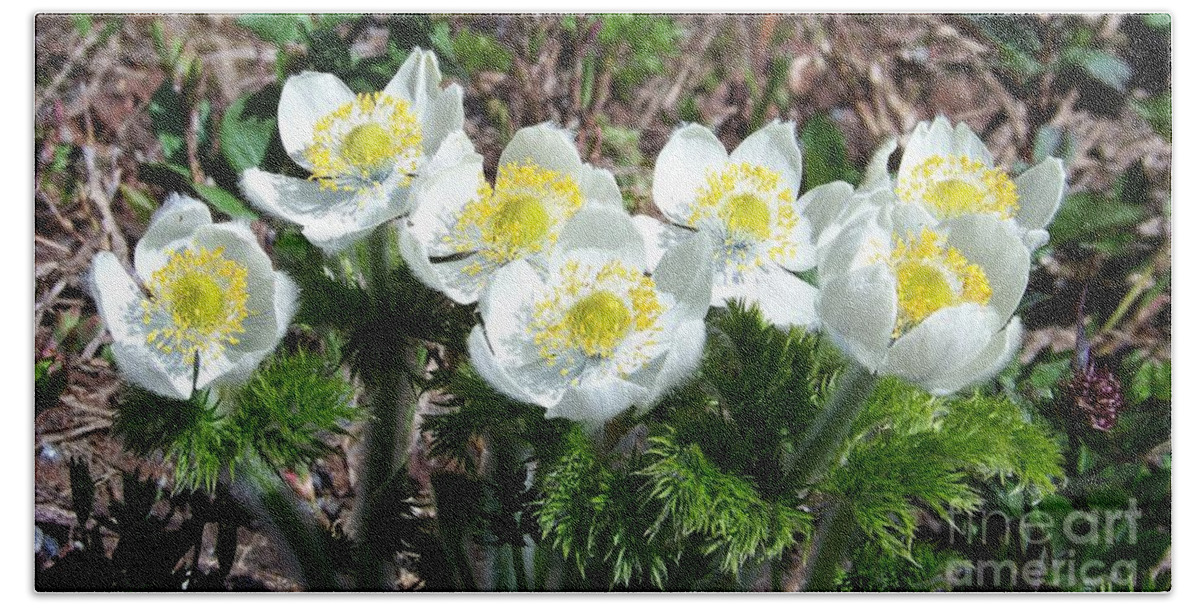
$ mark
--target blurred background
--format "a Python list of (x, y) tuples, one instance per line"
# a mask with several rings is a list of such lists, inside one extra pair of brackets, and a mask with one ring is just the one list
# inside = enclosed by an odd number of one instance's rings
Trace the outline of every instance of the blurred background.
[[(1142, 511), (1135, 552), (1145, 588), (1170, 588), (1171, 158), (1171, 19), (1162, 15), (856, 15), (674, 16), (621, 14), (564, 16), (186, 15), (39, 15), (35, 35), (35, 552), (40, 576), (56, 565), (55, 576), (127, 588), (295, 589), (294, 568), (253, 513), (233, 526), (211, 526), (221, 509), (207, 495), (171, 495), (171, 468), (158, 456), (131, 455), (111, 432), (118, 379), (101, 325), (82, 279), (95, 252), (109, 249), (125, 260), (166, 192), (188, 192), (209, 202), (220, 215), (257, 220), (238, 194), (236, 176), (243, 169), (284, 158), (274, 116), (282, 80), (303, 68), (337, 74), (358, 92), (383, 88), (413, 45), (436, 50), (445, 75), (465, 88), (466, 130), (490, 170), (514, 130), (548, 120), (572, 128), (584, 160), (614, 171), (629, 208), (649, 214), (653, 162), (672, 130), (685, 121), (710, 125), (730, 148), (770, 119), (795, 121), (805, 148), (803, 190), (840, 178), (855, 183), (876, 146), (939, 114), (965, 122), (985, 140), (998, 162), (1014, 174), (1050, 155), (1065, 159), (1070, 191), (1039, 252), (1021, 314), (1027, 327), (1024, 348), (1000, 379), (1001, 389), (1060, 432), (1069, 472), (1049, 508), (1123, 508), (1134, 498)], [(332, 451), (309, 470), (285, 472), (296, 494), (335, 537), (353, 509), (359, 442), (351, 435), (329, 439)], [(1102, 405), (1070, 383), (1073, 363), (1084, 344), (1091, 360), (1112, 376), (1121, 401)], [(919, 555), (1022, 552), (1015, 544), (957, 546), (931, 523)], [(914, 565), (910, 581), (872, 572), (869, 556), (861, 556), (854, 588), (920, 588), (930, 578)], [(442, 464), (424, 457), (424, 437), (414, 435), (410, 471), (418, 482)], [(1018, 514), (1028, 509), (997, 487), (988, 508)], [(399, 588), (420, 588), (421, 576), (405, 570)], [(275, 238), (269, 225), (255, 221), (265, 246)], [(1101, 557), (1112, 547), (1089, 547)]]

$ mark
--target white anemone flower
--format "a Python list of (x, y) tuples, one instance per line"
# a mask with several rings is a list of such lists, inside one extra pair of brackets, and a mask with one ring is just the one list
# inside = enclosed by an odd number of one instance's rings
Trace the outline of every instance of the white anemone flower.
[(708, 265), (713, 276), (712, 306), (724, 306), (728, 299), (741, 299), (758, 304), (767, 320), (778, 326), (810, 326), (817, 320), (813, 309), (817, 289), (791, 273), (811, 269), (816, 263), (809, 221), (801, 214), (801, 203), (797, 199), (801, 181), (801, 154), (796, 138), (794, 124), (775, 121), (752, 134), (730, 154), (710, 129), (692, 123), (677, 130), (657, 157), (653, 178), (653, 200), (670, 224), (643, 215), (635, 218), (653, 260), (673, 244), (696, 232), (705, 233), (714, 245), (714, 256)]
[(1012, 316), (1027, 286), (1030, 261), (1026, 247), (1001, 219), (987, 214), (968, 214), (932, 225), (924, 215), (903, 213), (898, 209), (861, 214), (840, 232), (823, 255), (819, 271), (822, 288), (816, 307), (824, 329), (852, 356), (871, 372), (902, 377), (942, 396), (990, 378), (1009, 361), (1020, 344), (1021, 322)]
[(512, 398), (546, 408), (548, 417), (564, 417), (595, 426), (635, 405), (647, 409), (657, 398), (691, 374), (699, 364), (706, 336), (704, 321), (711, 293), (711, 276), (706, 267), (712, 249), (705, 237), (694, 238), (669, 250), (647, 276), (643, 243), (627, 214), (613, 209), (595, 208), (582, 211), (566, 226), (543, 271), (526, 260), (516, 260), (497, 271), (479, 300), (482, 323), (473, 329), (467, 342), (473, 366), (493, 387)]
[(1066, 189), (1065, 171), (1061, 159), (1050, 157), (1013, 178), (1002, 168), (996, 167), (993, 157), (979, 137), (964, 122), (954, 126), (942, 115), (933, 121), (920, 123), (912, 133), (902, 155), (897, 175), (893, 180), (887, 170), (888, 159), (897, 146), (895, 139), (889, 141), (877, 151), (868, 167), (861, 185), (849, 203), (840, 206), (831, 200), (828, 206), (818, 205), (808, 213), (821, 230), (833, 226), (833, 233), (821, 234), (818, 242), (828, 242), (840, 226), (868, 205), (910, 205), (931, 223), (943, 222), (967, 215), (986, 215), (998, 218), (1032, 251), (1048, 242), (1047, 226), (1059, 208)]
[(242, 172), (241, 187), (250, 202), (264, 212), (302, 226), (304, 236), (330, 254), (339, 251), (378, 226), (411, 210), (410, 190), (415, 181), (453, 163), (470, 150), (470, 143), (461, 131), (463, 123), (462, 88), (456, 84), (440, 89), (442, 77), (434, 52), (415, 48), (383, 91), (356, 95), (335, 75), (307, 71), (287, 79), (282, 91), (277, 114), (281, 140), (290, 157), (311, 174), (307, 180), (264, 172), (256, 168)]
[(189, 399), (194, 389), (203, 389), (215, 383), (232, 384), (244, 381), (281, 339), (295, 311), (297, 286), (284, 274), (275, 270), (246, 223), (213, 223), (207, 206), (192, 198), (172, 194), (154, 216), (144, 237), (137, 244), (134, 257), (135, 281), (112, 252), (99, 252), (93, 259), (89, 285), (101, 315), (113, 337), (111, 349), (121, 372), (130, 382), (164, 397)]
[(411, 270), (424, 283), (462, 304), (473, 303), (495, 272), (516, 261), (541, 258), (556, 245), (567, 222), (583, 208), (596, 207), (624, 210), (620, 192), (612, 173), (583, 163), (568, 131), (543, 124), (519, 130), (500, 155), (494, 186), (484, 179), (482, 157), (475, 154), (465, 155), (459, 163), (433, 177), (413, 194), (417, 205), (400, 230), (401, 251)]

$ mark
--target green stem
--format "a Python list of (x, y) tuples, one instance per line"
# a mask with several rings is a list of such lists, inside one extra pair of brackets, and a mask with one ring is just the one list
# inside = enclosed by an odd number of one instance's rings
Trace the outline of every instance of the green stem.
[(1098, 333), (1103, 333), (1109, 331), (1115, 327), (1119, 321), (1123, 318), (1137, 298), (1144, 292), (1154, 286), (1155, 280), (1148, 266), (1130, 288)]
[(877, 380), (876, 376), (856, 363), (850, 363), (840, 379), (836, 391), (814, 422), (797, 452), (790, 471), (786, 474), (786, 487), (796, 488), (813, 482), (832, 460), (849, 435), (854, 423), (872, 392)]
[(834, 591), (839, 567), (849, 547), (855, 532), (854, 510), (850, 504), (838, 500), (832, 506), (831, 512), (826, 517), (813, 559), (813, 564), (805, 586), (805, 591)]
[(268, 522), (272, 532), (279, 535), (300, 570), (307, 591), (324, 591), (339, 590), (340, 586), (334, 576), (335, 567), (330, 558), (332, 551), (314, 518), (298, 507), (294, 494), (283, 483), (276, 473), (268, 468), (261, 460), (254, 458), (248, 461), (244, 479), (236, 482), (231, 494), (235, 499)]
[[(391, 535), (385, 514), (388, 509), (402, 508), (387, 491), (390, 483), (403, 467), (411, 422), (417, 398), (409, 377), (409, 370), (415, 368), (416, 346), (410, 340), (381, 329), (379, 339), (366, 346), (372, 350), (361, 359), (368, 364), (360, 372), (364, 387), (364, 401), (370, 412), (364, 439), (364, 461), (355, 513), (358, 540), (357, 581), (361, 589), (391, 589), (395, 574), (391, 559), (392, 549), (385, 543)], [(374, 312), (373, 318), (362, 321), (383, 327), (396, 320), (383, 318), (394, 291), (390, 282), (392, 268), (389, 242), (391, 233), (386, 225), (376, 230), (367, 240), (367, 259), (362, 266)]]
[(517, 591), (531, 591), (525, 570), (525, 562), (523, 556), (523, 545), (511, 544), (510, 546)]

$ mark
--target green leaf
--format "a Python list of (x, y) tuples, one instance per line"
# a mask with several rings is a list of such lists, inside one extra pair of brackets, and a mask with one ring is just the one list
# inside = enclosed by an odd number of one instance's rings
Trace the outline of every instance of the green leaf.
[(510, 52), (489, 35), (475, 33), (468, 30), (464, 30), (455, 35), (451, 43), (452, 49), (452, 56), (468, 75), (475, 74), (482, 71), (492, 71), (507, 72), (511, 68), (512, 56)]
[(221, 120), (220, 129), (221, 140), (220, 147), (222, 153), (236, 174), (246, 169), (260, 166), (276, 132), (276, 121), (269, 107), (264, 116), (257, 102), (261, 97), (257, 92), (239, 98), (230, 105)]
[(159, 206), (158, 202), (144, 192), (125, 183), (119, 184), (119, 190), (123, 198), (135, 212), (142, 223), (147, 223)]
[(242, 15), (237, 18), (237, 24), (253, 32), (260, 38), (266, 41), (281, 45), (291, 42), (299, 41), (303, 33), (309, 31), (312, 27), (312, 21), (307, 15), (291, 14), (267, 14), (250, 14)]
[(235, 219), (245, 219), (254, 220), (258, 218), (258, 214), (253, 211), (238, 197), (219, 187), (203, 184), (193, 184), (193, 187), (198, 195), (217, 210)]
[(75, 14), (71, 16), (74, 26), (81, 37), (86, 37), (91, 31), (93, 27), (93, 23), (91, 15), (83, 14)]
[(1151, 13), (1143, 16), (1144, 23), (1148, 26), (1157, 29), (1163, 29), (1171, 27), (1171, 15), (1166, 13)]
[(146, 163), (141, 168), (148, 178), (169, 189), (187, 189), (219, 211), (233, 218), (254, 220), (258, 218), (258, 214), (253, 211), (238, 197), (217, 186), (192, 183), (189, 170), (179, 165), (167, 163)]
[(825, 114), (815, 116), (806, 123), (801, 134), (804, 154), (803, 191), (807, 192), (815, 187), (836, 181), (856, 182), (859, 174), (850, 163), (846, 142), (835, 122)]
[(1133, 108), (1140, 116), (1148, 121), (1155, 132), (1170, 142), (1172, 137), (1172, 96), (1170, 92), (1163, 93), (1146, 99), (1136, 99), (1132, 101)]
[(1132, 70), (1126, 62), (1107, 52), (1095, 49), (1084, 49), (1068, 55), (1068, 60), (1080, 66), (1092, 76), (1106, 85), (1119, 91), (1123, 91), (1129, 79), (1132, 75)]
[(1076, 193), (1066, 197), (1054, 221), (1049, 228), (1051, 244), (1056, 245), (1074, 241), (1089, 243), (1097, 242), (1103, 237), (1128, 228), (1143, 220), (1146, 211), (1143, 207), (1122, 202), (1112, 198), (1092, 193)]
[(1147, 359), (1138, 366), (1132, 378), (1128, 391), (1130, 403), (1136, 405), (1144, 402), (1151, 398), (1169, 403), (1171, 399), (1171, 361), (1158, 361)]

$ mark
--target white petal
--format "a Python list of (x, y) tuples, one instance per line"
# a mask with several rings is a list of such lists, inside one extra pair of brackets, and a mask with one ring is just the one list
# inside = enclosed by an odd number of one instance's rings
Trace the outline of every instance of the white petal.
[(965, 387), (983, 382), (991, 378), (1011, 361), (1021, 343), (1022, 326), (1019, 318), (1013, 318), (1003, 330), (996, 333), (983, 351), (964, 366), (927, 383), (931, 393), (938, 395), (948, 395)]
[(434, 256), (448, 256), (457, 252), (456, 246), (447, 243), (445, 239), (455, 227), (458, 216), (466, 205), (479, 197), (479, 191), (484, 182), (482, 162), (473, 158), (468, 159), (432, 177), (418, 190), (413, 193), (413, 211), (408, 220), (413, 236), (421, 241), (424, 247)]
[(939, 115), (933, 122), (921, 122), (916, 126), (904, 148), (898, 171), (900, 177), (908, 176), (913, 168), (919, 165), (931, 156), (938, 155), (945, 156), (951, 154), (954, 148), (953, 131), (947, 120)]
[(275, 278), (274, 290), (275, 310), (275, 317), (277, 325), (276, 341), (283, 338), (297, 309), (299, 289), (296, 283), (285, 273), (277, 271), (273, 274)]
[(890, 227), (894, 234), (901, 235), (919, 235), (924, 228), (936, 229), (939, 222), (923, 205), (908, 203), (900, 203), (892, 206), (888, 215), (890, 222)]
[(472, 365), (482, 378), (499, 392), (509, 397), (522, 402), (548, 406), (538, 402), (536, 398), (520, 386), (496, 358), (488, 342), (481, 325), (476, 325), (472, 330), (467, 341), (469, 354)]
[(942, 309), (934, 313), (894, 342), (881, 368), (881, 373), (896, 375), (916, 383), (924, 383), (939, 376), (945, 369), (955, 367), (978, 356), (988, 344), (997, 326), (996, 313), (989, 308), (972, 304), (965, 304)]
[(643, 404), (649, 401), (650, 391), (644, 387), (613, 376), (605, 376), (589, 381), (585, 381), (568, 389), (558, 404), (548, 410), (546, 417), (551, 418), (566, 418), (590, 425), (597, 426), (633, 406)]
[(242, 323), (244, 333), (237, 335), (239, 342), (228, 347), (239, 352), (248, 352), (271, 348), (277, 340), (278, 326), (275, 316), (275, 296), (274, 292), (275, 276), (270, 260), (259, 246), (253, 234), (246, 225), (235, 223), (223, 223), (200, 227), (195, 234), (195, 243), (210, 250), (221, 248), (226, 259), (239, 263), (246, 269), (247, 300), (245, 306), (249, 313)]
[(675, 131), (657, 158), (653, 176), (652, 194), (655, 205), (673, 222), (685, 225), (690, 212), (689, 208), (704, 185), (708, 172), (721, 170), (728, 160), (728, 155), (723, 145), (709, 129), (696, 124), (690, 124)]
[(224, 359), (214, 362), (214, 369), (202, 369), (196, 383), (200, 390), (209, 385), (216, 386), (239, 386), (246, 383), (266, 357), (276, 349), (257, 350), (243, 354), (235, 359)]
[(359, 192), (349, 201), (334, 208), (316, 220), (304, 224), (303, 234), (311, 242), (329, 254), (337, 253), (365, 236), (377, 227), (409, 212), (411, 208), (410, 188), (399, 184), (404, 178), (399, 174), (394, 174), (377, 189)]
[(478, 255), (470, 254), (461, 258), (435, 263), (430, 260), (430, 252), (409, 227), (401, 226), (399, 233), (400, 252), (413, 275), (424, 284), (432, 289), (442, 292), (459, 304), (470, 304), (477, 301), (481, 290), (488, 277), (481, 275), (472, 276), (463, 270), (480, 259)]
[(878, 369), (886, 355), (897, 316), (897, 308), (895, 279), (884, 263), (877, 263), (836, 277), (823, 283), (815, 306), (821, 326), (832, 334), (836, 341), (852, 356), (872, 372)]
[(805, 282), (789, 272), (777, 266), (768, 265), (748, 295), (750, 299), (758, 304), (765, 319), (777, 327), (786, 328), (793, 326), (804, 327), (816, 326), (817, 320), (815, 305), (818, 294), (817, 288)]
[(845, 182), (837, 181), (812, 188), (799, 199), (799, 207), (803, 215), (809, 220), (815, 240), (819, 241), (823, 232), (838, 221), (849, 209), (854, 188)]
[(186, 245), (195, 229), (212, 223), (211, 214), (208, 207), (202, 202), (190, 197), (172, 193), (163, 205), (155, 213), (145, 234), (136, 246), (134, 256), (134, 266), (142, 281), (148, 281), (153, 273), (167, 263), (169, 253)]
[(88, 276), (88, 282), (92, 297), (96, 303), (101, 317), (104, 321), (115, 341), (145, 341), (145, 331), (140, 321), (143, 296), (136, 283), (111, 252), (103, 251), (96, 254), (93, 259), (91, 271)]
[(796, 135), (795, 123), (773, 121), (745, 139), (730, 155), (730, 159), (735, 162), (743, 162), (765, 167), (780, 174), (782, 178), (782, 185), (787, 188), (793, 201), (797, 196), (800, 190), (802, 158)]
[(533, 266), (525, 260), (518, 260), (502, 267), (493, 274), (481, 296), (478, 309), (486, 330), (488, 339), (497, 358), (504, 366), (514, 368), (538, 359), (538, 352), (529, 334), (530, 312), (533, 301), (544, 289), (545, 281)]
[(1028, 229), (1042, 229), (1048, 225), (1060, 206), (1066, 187), (1066, 176), (1061, 159), (1050, 157), (1023, 173), (1015, 179), (1019, 206), (1016, 217), (1017, 222)]
[(332, 209), (349, 205), (354, 198), (353, 193), (328, 190), (324, 190), (314, 181), (265, 172), (253, 167), (243, 172), (240, 178), (240, 186), (248, 201), (255, 207), (268, 214), (302, 226), (319, 221)]
[(813, 268), (816, 264), (816, 247), (811, 226), (807, 218), (800, 216), (797, 220), (790, 236), (790, 241), (796, 245), (795, 249), (784, 255), (773, 260), (787, 270), (794, 272), (801, 272)]
[(430, 158), (418, 169), (418, 175), (412, 186), (414, 190), (419, 190), (425, 181), (438, 176), (442, 171), (459, 164), (467, 162), (474, 162), (482, 166), (483, 157), (476, 152), (473, 144), (465, 133), (461, 130), (456, 130), (446, 135), (434, 155)]
[(632, 218), (634, 224), (641, 235), (645, 246), (647, 266), (649, 268), (656, 268), (666, 251), (683, 240), (692, 236), (696, 232), (662, 222), (648, 215), (637, 215)]
[(1042, 229), (1028, 230), (1023, 237), (1023, 241), (1027, 247), (1031, 252), (1045, 245), (1049, 242), (1049, 234), (1047, 230)]
[(563, 129), (556, 128), (547, 123), (520, 129), (501, 153), (498, 167), (504, 167), (511, 164), (522, 165), (531, 163), (542, 168), (573, 177), (578, 181), (582, 173), (583, 165), (570, 133)]
[(585, 164), (581, 170), (580, 189), (584, 200), (591, 203), (624, 210), (624, 202), (614, 176), (610, 171)]
[(998, 322), (1002, 323), (1013, 313), (1020, 301), (1027, 286), (1030, 268), (1029, 253), (1023, 242), (1006, 227), (1007, 222), (990, 215), (965, 215), (946, 221), (947, 245), (956, 248), (971, 262), (980, 266), (985, 274), (992, 292), (989, 304), (998, 313)]
[(306, 71), (287, 79), (282, 89), (278, 111), (280, 137), (285, 149), (291, 158), (306, 169), (312, 167), (304, 157), (304, 152), (313, 142), (313, 129), (316, 122), (342, 105), (355, 101), (355, 95), (342, 81), (332, 74)]
[(897, 148), (897, 142), (896, 138), (891, 138), (875, 151), (865, 170), (864, 175), (859, 185), (859, 189), (865, 192), (869, 192), (879, 189), (892, 189), (892, 182), (888, 170), (888, 161)]
[(709, 308), (713, 286), (712, 259), (713, 246), (709, 238), (704, 233), (696, 233), (674, 246), (665, 253), (653, 272), (652, 276), (659, 290), (672, 295), (677, 303), (674, 312), (681, 319), (702, 319)]
[(684, 322), (677, 326), (671, 339), (670, 347), (663, 359), (661, 367), (653, 381), (652, 390), (647, 401), (647, 406), (691, 375), (698, 368), (703, 354), (706, 337), (706, 327), (702, 319)]
[(577, 213), (566, 222), (559, 236), (558, 244), (563, 252), (584, 249), (599, 249), (607, 251), (615, 258), (634, 268), (647, 270), (645, 248), (641, 234), (630, 217), (623, 209), (594, 205), (589, 205)]
[(122, 375), (129, 382), (156, 394), (170, 398), (186, 400), (191, 396), (191, 377), (179, 374), (175, 375), (169, 374), (155, 354), (143, 341), (116, 341), (111, 346), (111, 351)]
[(421, 118), (421, 124), (422, 146), (426, 155), (432, 157), (437, 153), (448, 135), (462, 130), (464, 121), (463, 91), (460, 85), (452, 84), (439, 92), (433, 97), (428, 109)]
[(256, 366), (270, 352), (267, 348), (248, 352), (230, 351), (201, 355), (199, 371), (196, 377), (196, 387), (201, 390), (214, 385), (234, 385), (245, 381)]
[(818, 271), (820, 283), (823, 284), (830, 277), (872, 264), (877, 260), (890, 254), (894, 244), (891, 229), (880, 224), (890, 222), (890, 216), (885, 210), (874, 209), (859, 215), (818, 251)]
[(994, 161), (990, 152), (982, 141), (965, 122), (960, 122), (955, 126), (954, 137), (957, 146), (955, 152), (959, 155), (982, 162), (987, 167), (994, 167)]
[(413, 111), (418, 120), (423, 119), (434, 98), (438, 94), (442, 76), (435, 53), (418, 47), (412, 49), (405, 61), (384, 89), (384, 93), (390, 96), (405, 99), (413, 104)]

